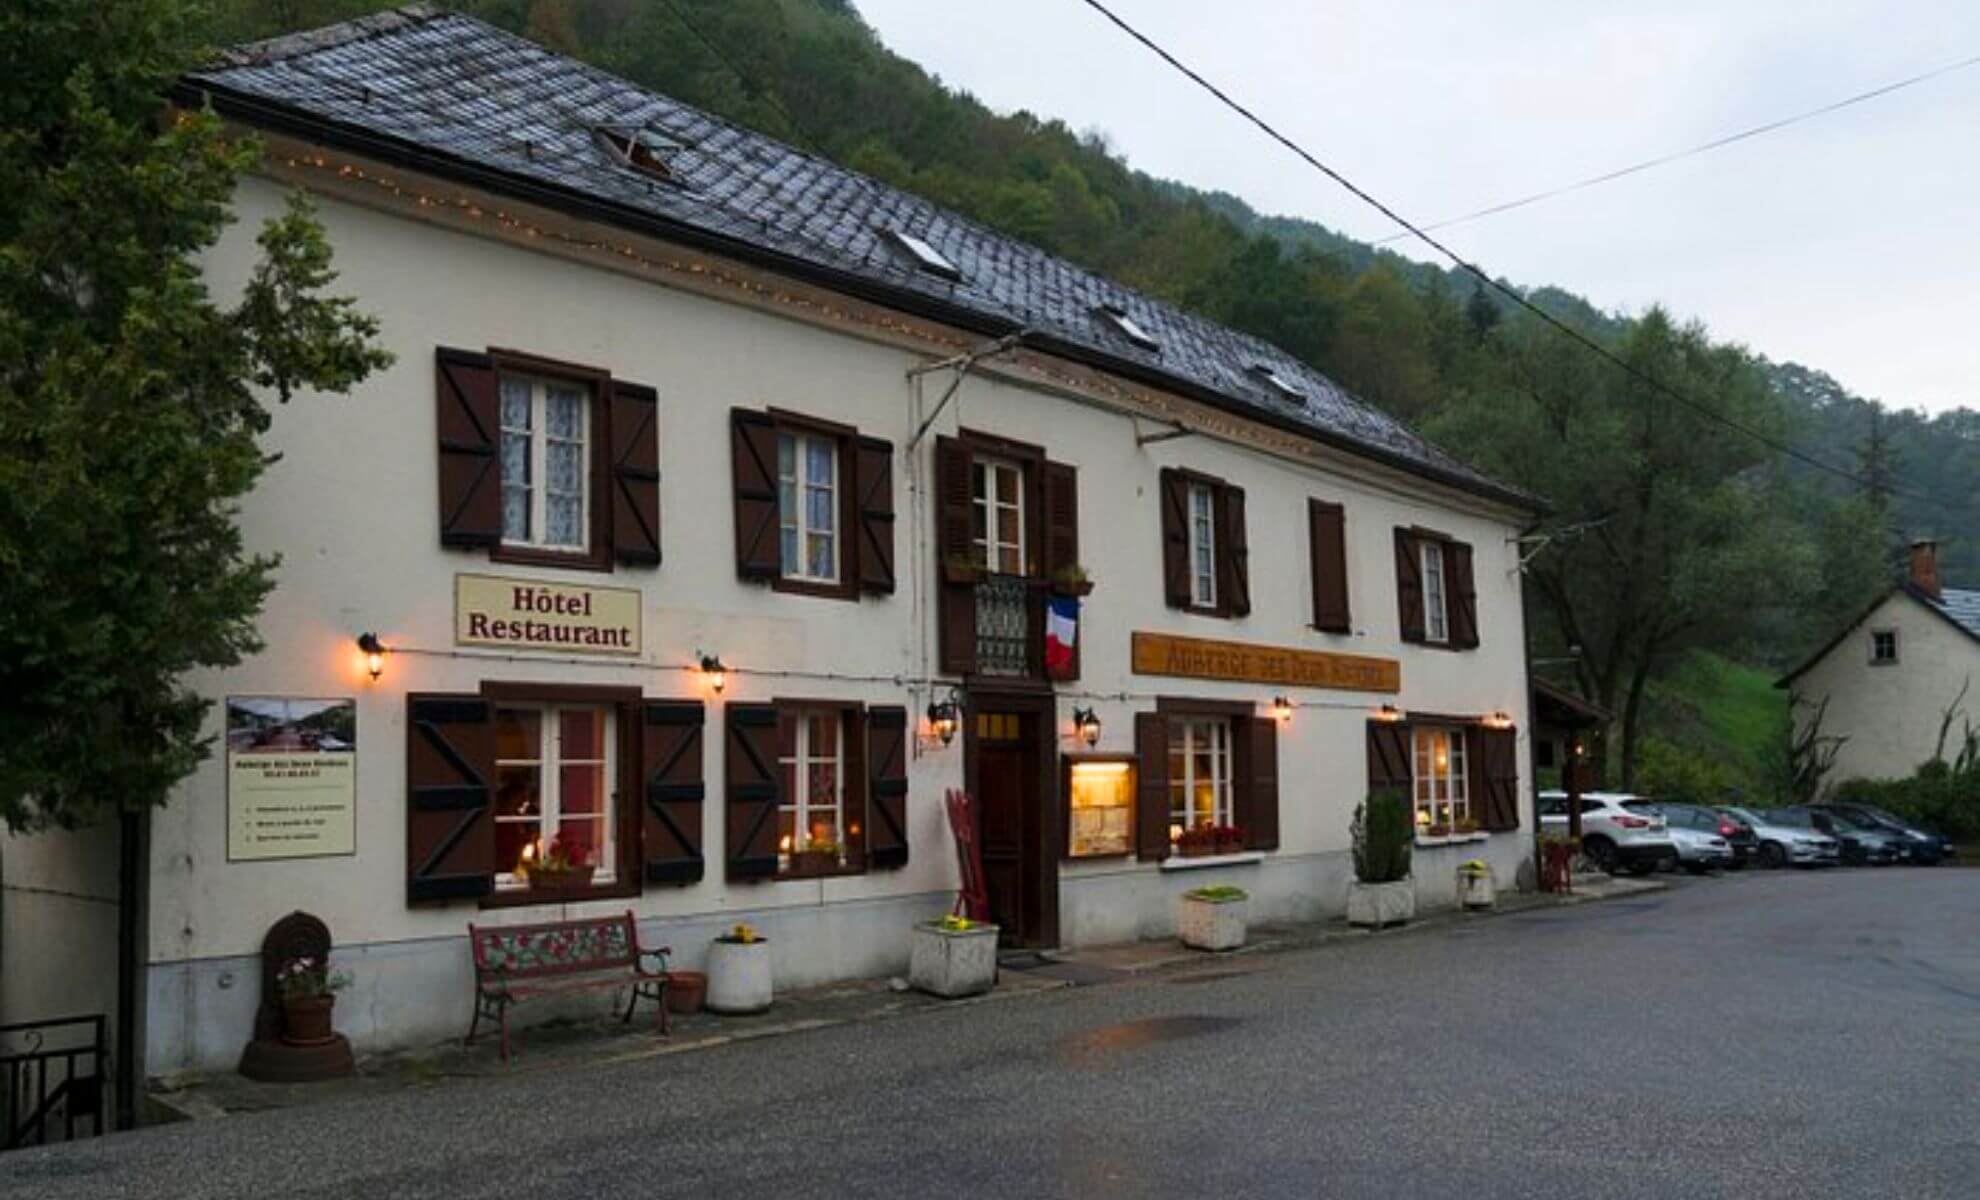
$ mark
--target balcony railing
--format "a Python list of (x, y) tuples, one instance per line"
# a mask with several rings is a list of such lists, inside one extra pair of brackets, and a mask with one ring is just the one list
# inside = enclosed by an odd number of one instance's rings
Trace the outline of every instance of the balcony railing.
[(1017, 576), (990, 575), (975, 586), (976, 623), (976, 668), (979, 674), (1012, 677), (1027, 677), (1037, 673), (1034, 664), (1034, 626), (1039, 608), (1039, 593), (1029, 581)]

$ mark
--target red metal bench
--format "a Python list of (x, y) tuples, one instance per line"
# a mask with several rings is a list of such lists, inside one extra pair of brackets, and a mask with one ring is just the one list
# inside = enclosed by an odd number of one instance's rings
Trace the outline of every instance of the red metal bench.
[[(672, 948), (641, 949), (632, 912), (610, 917), (510, 926), (468, 926), (476, 975), (475, 1014), (463, 1044), (472, 1044), (484, 1018), (500, 1025), (503, 1063), (510, 1061), (510, 1041), (506, 1014), (512, 1005), (545, 996), (579, 991), (630, 986), (631, 994), (622, 1021), (629, 1022), (641, 998), (655, 1001), (661, 1033), (669, 1033), (666, 958)], [(646, 959), (658, 960), (655, 968), (645, 966)]]

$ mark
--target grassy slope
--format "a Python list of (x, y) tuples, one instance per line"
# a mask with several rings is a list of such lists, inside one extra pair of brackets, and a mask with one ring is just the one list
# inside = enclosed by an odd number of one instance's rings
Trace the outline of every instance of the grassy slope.
[(1694, 755), (1722, 764), (1740, 779), (1740, 786), (1753, 799), (1768, 795), (1768, 760), (1780, 744), (1787, 719), (1786, 693), (1774, 688), (1775, 673), (1746, 665), (1707, 651), (1695, 651), (1663, 679), (1651, 684), (1648, 732)]

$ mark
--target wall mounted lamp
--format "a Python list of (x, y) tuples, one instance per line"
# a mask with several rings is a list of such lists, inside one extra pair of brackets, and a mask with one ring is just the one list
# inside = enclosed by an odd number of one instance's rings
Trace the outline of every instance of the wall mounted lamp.
[(713, 691), (718, 694), (722, 693), (726, 684), (727, 669), (718, 656), (704, 654), (699, 656), (699, 669), (708, 680)]
[(1091, 707), (1080, 708), (1076, 707), (1072, 715), (1075, 733), (1088, 748), (1096, 746), (1102, 734), (1102, 723), (1096, 711)]
[(931, 701), (927, 709), (927, 718), (931, 732), (946, 746), (952, 743), (960, 724), (960, 705), (953, 693), (949, 697), (938, 701)]
[(1272, 702), (1272, 714), (1276, 720), (1282, 724), (1289, 723), (1293, 716), (1294, 707), (1291, 701), (1285, 695), (1277, 695)]
[(365, 666), (372, 680), (376, 681), (381, 676), (384, 663), (384, 657), (388, 650), (373, 632), (364, 632), (356, 640), (357, 645), (364, 658)]
[(1392, 704), (1383, 704), (1374, 711), (1373, 719), (1387, 723), (1394, 723), (1402, 721), (1403, 717), (1402, 711)]

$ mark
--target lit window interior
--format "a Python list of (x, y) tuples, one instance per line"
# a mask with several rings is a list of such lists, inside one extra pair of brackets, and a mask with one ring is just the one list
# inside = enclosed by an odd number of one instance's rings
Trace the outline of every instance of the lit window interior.
[(1131, 763), (1124, 761), (1080, 761), (1070, 766), (1070, 856), (1077, 858), (1128, 854), (1131, 846), (1132, 812), (1134, 787)]

